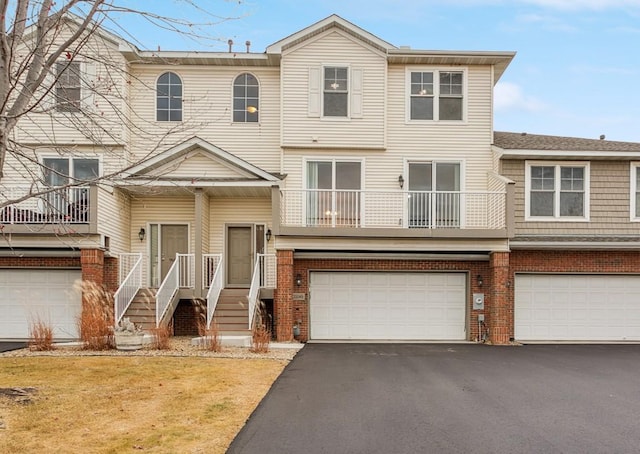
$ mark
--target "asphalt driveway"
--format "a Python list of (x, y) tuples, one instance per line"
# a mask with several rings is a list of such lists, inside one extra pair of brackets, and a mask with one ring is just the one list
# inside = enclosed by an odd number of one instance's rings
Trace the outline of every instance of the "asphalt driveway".
[(464, 344), (308, 344), (290, 363), (229, 448), (229, 453), (497, 453), (634, 453), (640, 452), (640, 345), (533, 345), (518, 347), (494, 347)]
[(0, 342), (0, 353), (19, 349), (24, 348), (28, 345), (24, 342)]

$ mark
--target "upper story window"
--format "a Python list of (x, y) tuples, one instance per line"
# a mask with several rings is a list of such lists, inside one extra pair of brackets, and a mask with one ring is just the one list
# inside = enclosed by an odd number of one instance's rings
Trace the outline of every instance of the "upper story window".
[(248, 73), (243, 73), (234, 79), (233, 90), (233, 122), (258, 122), (259, 118), (258, 114), (259, 110), (259, 86), (256, 77)]
[(81, 67), (79, 62), (69, 62), (65, 61), (56, 63), (56, 83), (55, 88), (56, 100), (55, 107), (58, 112), (79, 112), (81, 107)]
[(410, 93), (409, 98), (408, 115), (410, 120), (462, 121), (464, 117), (464, 71), (429, 70), (427, 71), (410, 71), (408, 83)]
[(94, 158), (88, 158), (58, 157), (48, 158), (44, 157), (42, 161), (44, 168), (44, 175), (45, 183), (49, 186), (63, 186), (72, 183), (80, 183), (95, 180), (99, 175), (99, 160)]
[(182, 82), (179, 76), (172, 72), (166, 72), (159, 77), (157, 81), (157, 87), (156, 108), (157, 113), (156, 117), (157, 121), (182, 121)]
[(630, 196), (631, 204), (631, 219), (636, 221), (640, 221), (640, 163), (631, 163), (631, 192)]
[(323, 115), (326, 117), (348, 117), (349, 95), (349, 90), (348, 67), (328, 66), (324, 67), (323, 98)]
[(589, 214), (589, 164), (582, 162), (559, 163), (547, 162), (527, 162), (525, 184), (526, 188), (525, 203), (525, 219), (530, 220), (588, 220)]

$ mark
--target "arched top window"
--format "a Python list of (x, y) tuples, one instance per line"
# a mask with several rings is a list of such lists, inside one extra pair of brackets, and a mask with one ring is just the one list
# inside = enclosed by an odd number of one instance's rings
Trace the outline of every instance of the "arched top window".
[(243, 73), (236, 77), (233, 86), (233, 122), (258, 122), (259, 116), (259, 85), (256, 77), (248, 73)]
[(172, 72), (165, 72), (157, 79), (157, 102), (156, 106), (157, 110), (157, 121), (182, 121), (182, 82), (180, 77), (176, 74)]

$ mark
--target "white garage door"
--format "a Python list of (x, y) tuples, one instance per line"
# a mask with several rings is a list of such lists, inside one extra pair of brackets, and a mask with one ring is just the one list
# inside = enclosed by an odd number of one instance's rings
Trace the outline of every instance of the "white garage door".
[(516, 340), (603, 341), (640, 340), (640, 276), (624, 275), (545, 275), (524, 274), (515, 276), (515, 336)]
[(74, 281), (81, 278), (81, 272), (77, 270), (52, 270), (0, 269), (0, 339), (29, 339), (30, 321), (38, 319), (47, 323), (54, 329), (54, 336), (58, 339), (78, 338), (77, 319), (81, 309), (81, 296), (73, 290)]
[(312, 272), (310, 278), (310, 339), (315, 340), (462, 340), (466, 339), (465, 326), (466, 275), (462, 273), (412, 273), (358, 272)]

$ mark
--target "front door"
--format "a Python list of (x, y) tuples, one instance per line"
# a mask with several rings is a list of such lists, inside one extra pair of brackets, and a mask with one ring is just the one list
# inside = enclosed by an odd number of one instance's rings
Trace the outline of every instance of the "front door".
[(164, 280), (165, 277), (175, 260), (177, 253), (182, 254), (188, 253), (188, 225), (161, 225), (161, 281)]
[(233, 287), (249, 287), (251, 282), (252, 266), (253, 259), (252, 256), (252, 226), (229, 226), (227, 230), (227, 285)]

